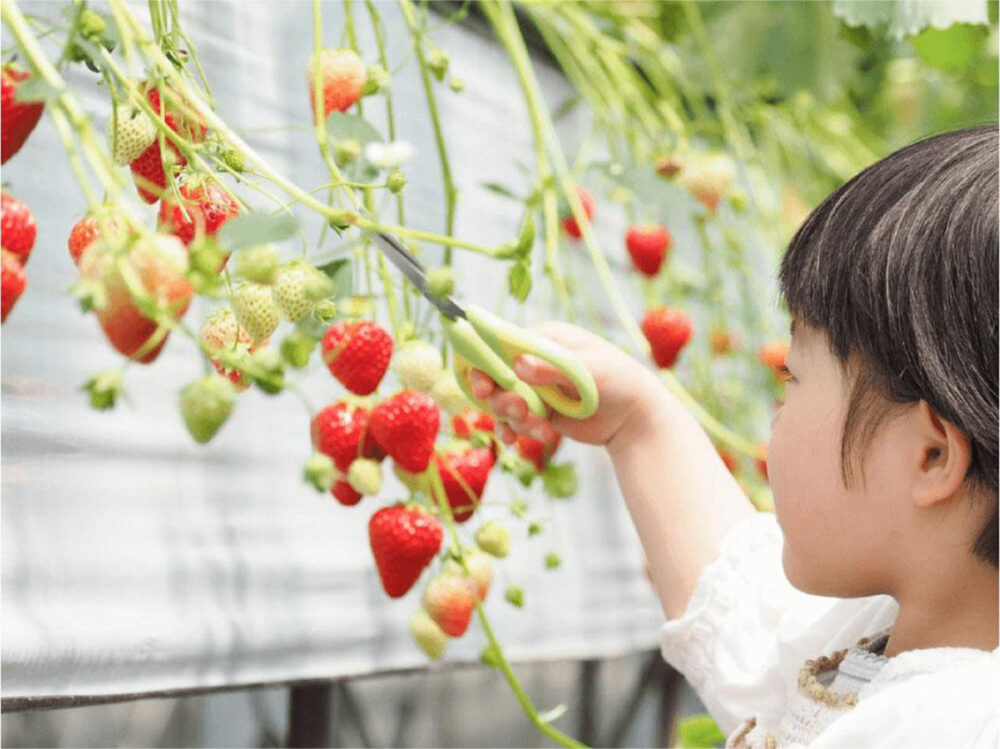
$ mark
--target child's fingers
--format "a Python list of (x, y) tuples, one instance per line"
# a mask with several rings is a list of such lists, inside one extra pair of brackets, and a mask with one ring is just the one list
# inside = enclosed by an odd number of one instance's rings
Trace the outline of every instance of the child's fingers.
[(514, 370), (516, 375), (525, 382), (532, 385), (556, 385), (570, 398), (579, 398), (578, 390), (562, 372), (550, 363), (530, 354), (522, 354), (514, 360)]
[(496, 383), (487, 375), (480, 370), (472, 368), (470, 373), (471, 385), (474, 395), (478, 398), (484, 399), (491, 395), (496, 387)]
[(521, 396), (515, 393), (508, 391), (497, 391), (487, 399), (496, 415), (500, 418), (510, 421), (517, 421), (525, 418), (528, 412), (527, 404)]
[(511, 427), (505, 423), (501, 422), (498, 426), (498, 431), (500, 439), (507, 445), (513, 444), (516, 440), (517, 436)]

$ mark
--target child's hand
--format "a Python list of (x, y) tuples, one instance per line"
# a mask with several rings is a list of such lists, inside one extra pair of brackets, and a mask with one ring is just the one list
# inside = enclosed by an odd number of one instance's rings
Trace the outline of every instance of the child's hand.
[[(643, 402), (650, 388), (663, 388), (654, 374), (613, 344), (577, 326), (552, 320), (533, 327), (533, 331), (550, 338), (578, 356), (595, 379), (599, 395), (598, 411), (586, 419), (576, 419), (564, 416), (547, 407), (548, 419), (542, 419), (530, 413), (523, 398), (509, 391), (500, 390), (492, 378), (476, 368), (471, 373), (471, 385), (475, 395), (488, 401), (495, 414), (507, 422), (499, 424), (499, 436), (507, 444), (513, 443), (518, 434), (545, 441), (551, 438), (553, 429), (577, 441), (606, 446), (620, 434), (623, 427)], [(522, 355), (513, 362), (515, 374), (530, 385), (557, 384), (569, 395), (577, 396), (576, 390), (562, 374), (550, 364), (530, 355)]]

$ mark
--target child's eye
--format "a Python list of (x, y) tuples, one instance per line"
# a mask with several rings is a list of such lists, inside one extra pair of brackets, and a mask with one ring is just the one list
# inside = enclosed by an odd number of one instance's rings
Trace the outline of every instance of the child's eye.
[(791, 381), (795, 379), (786, 365), (783, 364), (778, 366), (777, 371), (783, 382)]

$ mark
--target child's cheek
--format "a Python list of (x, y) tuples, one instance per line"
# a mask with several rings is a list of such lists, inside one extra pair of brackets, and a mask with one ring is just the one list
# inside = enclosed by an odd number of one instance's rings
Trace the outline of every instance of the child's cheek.
[(784, 537), (783, 559), (786, 575), (795, 587), (808, 592), (821, 593), (828, 586), (835, 560), (829, 559), (831, 533), (838, 524), (836, 513), (838, 499), (831, 487), (835, 447), (828, 426), (832, 420), (818, 418), (818, 414), (810, 410), (805, 411), (787, 403), (772, 423), (772, 433), (768, 457), (768, 475), (773, 494), (776, 516)]

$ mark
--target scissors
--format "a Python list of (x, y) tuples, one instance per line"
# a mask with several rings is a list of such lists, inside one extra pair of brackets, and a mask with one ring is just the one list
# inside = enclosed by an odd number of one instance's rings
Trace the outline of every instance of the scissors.
[[(595, 412), (598, 404), (598, 391), (592, 375), (578, 357), (555, 341), (512, 324), (475, 304), (460, 305), (452, 296), (434, 296), (429, 292), (426, 272), (422, 264), (393, 236), (380, 232), (375, 234), (379, 248), (389, 259), (442, 314), (444, 329), (453, 346), (453, 368), (458, 384), (465, 395), (481, 409), (495, 416), (487, 403), (473, 395), (470, 371), (475, 367), (490, 376), (501, 388), (516, 393), (524, 399), (530, 412), (542, 418), (547, 416), (545, 403), (563, 415), (580, 419), (587, 418)], [(548, 362), (558, 369), (576, 388), (579, 397), (570, 397), (555, 385), (530, 385), (517, 377), (512, 368), (514, 360), (521, 354), (530, 354)]]

